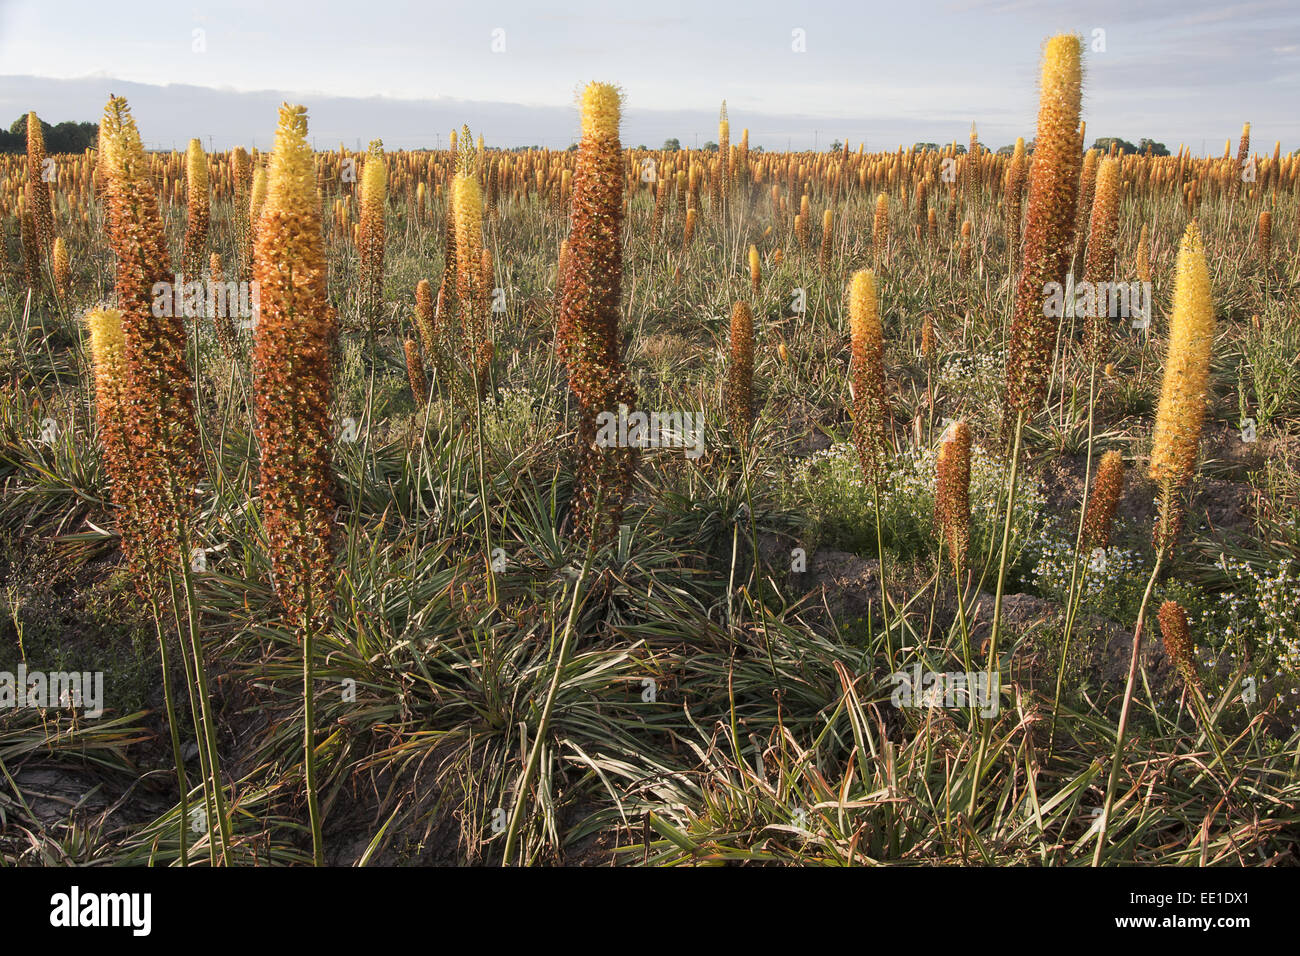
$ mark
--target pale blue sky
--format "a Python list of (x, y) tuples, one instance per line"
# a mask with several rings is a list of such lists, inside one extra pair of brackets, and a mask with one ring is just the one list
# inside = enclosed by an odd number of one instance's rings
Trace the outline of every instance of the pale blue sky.
[[(1105, 51), (1087, 54), (1084, 113), (1090, 135), (1144, 136), (1216, 151), (1250, 119), (1258, 149), (1300, 148), (1300, 7), (1292, 0), (1217, 3), (1111, 0), (1090, 3), (971, 0), (935, 3), (678, 2), (545, 4), (526, 2), (396, 3), (324, 0), (301, 5), (266, 2), (105, 2), (101, 0), (0, 0), (0, 122), (33, 107), (48, 120), (96, 118), (109, 91), (133, 96), (145, 139), (163, 146), (198, 134), (219, 147), (268, 138), (275, 121), (266, 104), (291, 96), (314, 111), (313, 133), (326, 140), (383, 137), (390, 147), (432, 145), (463, 118), (498, 145), (566, 145), (576, 133), (575, 91), (590, 78), (614, 81), (627, 92), (623, 141), (656, 145), (671, 134), (689, 144), (714, 138), (718, 103), (726, 98), (735, 131), (749, 125), (755, 146), (806, 148), (842, 137), (880, 149), (922, 140), (964, 139), (973, 119), (991, 147), (1032, 135), (1041, 40), (1054, 32), (1104, 30)], [(218, 93), (147, 88), (170, 83), (210, 88)], [(792, 49), (795, 30), (804, 31), (805, 53)]]

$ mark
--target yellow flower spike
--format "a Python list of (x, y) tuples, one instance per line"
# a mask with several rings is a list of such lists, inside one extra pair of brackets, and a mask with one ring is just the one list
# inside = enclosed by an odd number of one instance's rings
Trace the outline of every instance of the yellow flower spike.
[(889, 222), (888, 197), (882, 192), (877, 195), (874, 213), (872, 235), (872, 253), (876, 262), (880, 262), (884, 255), (888, 238)]
[(122, 328), (122, 314), (118, 309), (98, 308), (88, 312), (85, 319), (90, 338), (92, 360), (97, 382), (120, 382), (124, 371), (125, 338)]
[(1059, 317), (1044, 316), (1043, 299), (1048, 282), (1063, 283), (1074, 249), (1073, 238), (1081, 161), (1078, 126), (1082, 82), (1080, 37), (1062, 33), (1049, 39), (1044, 47), (1035, 155), (1030, 170), (1028, 209), (1023, 238), (1023, 263), (1017, 285), (1006, 373), (1005, 405), (1008, 412), (1030, 413), (1046, 393)]
[(374, 333), (376, 322), (382, 310), (385, 243), (385, 210), (387, 194), (387, 175), (382, 141), (376, 140), (370, 143), (361, 179), (360, 218), (358, 233), (360, 262), (359, 283), (360, 287), (359, 308), (361, 318), (370, 335)]
[(66, 244), (62, 237), (56, 237), (53, 243), (51, 261), (55, 290), (60, 300), (66, 303), (70, 292), (71, 280), (71, 273), (70, 262)]
[(155, 596), (165, 585), (167, 571), (173, 564), (177, 547), (186, 548), (200, 469), (200, 449), (193, 402), (192, 374), (187, 361), (187, 336), (184, 317), (171, 309), (158, 309), (157, 287), (172, 289), (174, 279), (163, 222), (159, 211), (154, 164), (144, 150), (136, 123), (125, 100), (116, 96), (108, 101), (100, 127), (101, 142), (106, 148), (107, 232), (116, 260), (115, 295), (125, 342), (125, 383), (122, 400), (130, 425), (129, 440), (132, 451), (123, 466), (130, 469), (129, 489), (122, 526), (124, 550), (143, 597)]
[(938, 537), (946, 545), (956, 576), (966, 567), (970, 540), (970, 505), (969, 500), (971, 437), (969, 426), (963, 419), (953, 424), (948, 437), (941, 444), (937, 455), (934, 524)]
[[(263, 214), (297, 212), (316, 202), (314, 167), (311, 148), (306, 138), (307, 126), (307, 111), (304, 105), (285, 105), (281, 107), (276, 135), (276, 145), (267, 171), (262, 178), (266, 193)], [(256, 199), (258, 177), (255, 175), (253, 192)]]
[(731, 351), (724, 388), (727, 414), (733, 438), (742, 445), (748, 445), (753, 422), (753, 314), (747, 302), (739, 301), (734, 304), (731, 322), (730, 347)]
[(1102, 455), (1086, 505), (1083, 534), (1084, 549), (1105, 548), (1109, 545), (1114, 519), (1123, 490), (1124, 472), (1123, 454), (1113, 448)]
[(864, 269), (855, 273), (851, 281), (849, 310), (850, 314), (851, 373), (853, 409), (853, 435), (865, 477), (872, 480), (878, 471), (883, 450), (885, 421), (883, 336), (879, 317), (875, 275), (870, 269)]
[(622, 95), (618, 88), (610, 84), (600, 83), (591, 83), (584, 89), (581, 99), (581, 127), (583, 136), (598, 139), (618, 138), (621, 115)]
[(1181, 241), (1177, 264), (1169, 343), (1161, 394), (1153, 434), (1149, 475), (1161, 490), (1161, 514), (1157, 530), (1157, 546), (1163, 549), (1171, 545), (1181, 527), (1182, 511), (1178, 498), (1194, 474), (1205, 409), (1205, 400), (1215, 328), (1211, 283), (1197, 225), (1194, 221), (1188, 227)]
[(103, 463), (113, 501), (119, 508), (118, 520), (125, 547), (131, 547), (137, 530), (135, 510), (132, 506), (134, 482), (127, 436), (128, 410), (124, 407), (126, 388), (126, 341), (122, 323), (122, 313), (117, 309), (99, 307), (89, 311), (84, 318), (89, 333), (99, 438)]
[(819, 270), (825, 273), (829, 269), (834, 219), (832, 209), (828, 208), (824, 211), (821, 242), (819, 254)]
[(184, 238), (182, 258), (182, 270), (186, 281), (194, 281), (200, 277), (207, 252), (210, 212), (208, 167), (206, 154), (199, 139), (193, 138), (189, 143), (186, 154), (187, 230)]
[(50, 192), (51, 185), (46, 178), (46, 164), (48, 157), (46, 152), (42, 126), (36, 113), (30, 111), (27, 115), (27, 181), (33, 192), (32, 213), (42, 256), (50, 255), (54, 237), (54, 226)]
[[(573, 178), (569, 243), (565, 253), (557, 321), (557, 349), (569, 372), (569, 389), (579, 405), (576, 472), (573, 499), (575, 528), (581, 536), (605, 541), (617, 531), (638, 456), (638, 448), (631, 444), (614, 446), (599, 442), (602, 415), (619, 415), (635, 407), (635, 392), (621, 356), (619, 329), (623, 251), (621, 237), (624, 213), (624, 161), (619, 140), (620, 94), (612, 84), (591, 83), (581, 97), (583, 134)], [(694, 225), (695, 196), (686, 216), (684, 243)]]
[(1135, 271), (1140, 281), (1145, 282), (1151, 282), (1150, 243), (1148, 226), (1144, 224), (1141, 229), (1136, 255)]

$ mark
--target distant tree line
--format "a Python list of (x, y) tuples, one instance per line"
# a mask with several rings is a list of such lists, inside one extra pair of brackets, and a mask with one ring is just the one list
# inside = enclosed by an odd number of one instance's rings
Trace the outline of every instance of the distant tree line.
[[(54, 125), (41, 121), (47, 153), (79, 153), (97, 145), (98, 123), (65, 121)], [(1137, 145), (1118, 137), (1100, 137), (1094, 143), (1092, 147), (1107, 154), (1115, 143), (1120, 153), (1149, 153), (1154, 156), (1169, 156), (1170, 152), (1165, 144), (1143, 137)], [(24, 153), (26, 149), (26, 113), (12, 123), (7, 131), (0, 129), (0, 153)], [(935, 142), (914, 143), (913, 149), (917, 151), (939, 151), (940, 147)], [(664, 142), (662, 150), (674, 151), (682, 148), (678, 138), (670, 138)], [(1011, 156), (1014, 146), (1006, 145), (997, 150), (998, 154)], [(719, 146), (711, 141), (704, 144), (704, 151), (715, 151)], [(958, 142), (955, 152), (960, 155), (966, 153), (966, 147)], [(833, 151), (842, 150), (842, 142), (836, 141), (829, 147)], [(502, 151), (515, 152), (534, 147), (518, 147)], [(1027, 141), (1027, 152), (1033, 153), (1033, 141)], [(574, 143), (568, 148), (575, 151), (578, 144)]]
[[(1093, 147), (1103, 153), (1109, 153), (1112, 143), (1116, 145), (1119, 153), (1135, 153), (1146, 154), (1149, 150), (1151, 156), (1169, 156), (1170, 153), (1166, 145), (1148, 138), (1142, 138), (1136, 146), (1130, 142), (1118, 137), (1101, 137), (1094, 142)], [(914, 143), (914, 151), (939, 151), (940, 147), (936, 143)], [(1014, 145), (1000, 146), (995, 152), (1000, 155), (1011, 156), (1014, 152)], [(1026, 143), (1026, 152), (1032, 154), (1034, 147), (1034, 141), (1029, 139)], [(958, 142), (955, 152), (960, 155), (966, 152), (966, 147)]]
[[(912, 148), (914, 152), (940, 152), (942, 148), (955, 145), (954, 155), (964, 155), (968, 150), (968, 146), (961, 143), (949, 144), (945, 144), (945, 147), (941, 147), (937, 144), (932, 142), (919, 142), (913, 144)], [(983, 151), (987, 151), (987, 147), (982, 142), (977, 140), (976, 146)], [(997, 151), (1000, 153), (1005, 149), (1009, 154), (1012, 147), (1005, 147)]]
[[(65, 121), (54, 125), (41, 121), (41, 125), (47, 154), (70, 153), (80, 153), (96, 146), (98, 134), (98, 123)], [(27, 146), (27, 114), (24, 113), (12, 123), (7, 131), (0, 130), (0, 153), (25, 153)]]
[(1136, 153), (1145, 154), (1149, 153), (1153, 156), (1170, 156), (1169, 151), (1165, 144), (1157, 142), (1148, 138), (1142, 138), (1136, 146), (1130, 142), (1118, 137), (1101, 137), (1094, 142), (1093, 147), (1103, 153), (1109, 153), (1112, 147), (1116, 147), (1119, 153)]

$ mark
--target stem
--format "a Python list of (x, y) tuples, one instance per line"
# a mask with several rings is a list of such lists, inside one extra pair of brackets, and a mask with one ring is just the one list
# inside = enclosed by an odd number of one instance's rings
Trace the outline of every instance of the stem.
[[(203, 734), (200, 743), (207, 753), (207, 772), (211, 780), (212, 797), (222, 844), (221, 853), (223, 865), (230, 866), (229, 851), (230, 833), (224, 798), (224, 787), (220, 778), (215, 724), (212, 713), (210, 695), (199, 630), (198, 614), (187, 550), (183, 555), (181, 566), (182, 583), (186, 601), (186, 628), (192, 654), (203, 729)], [(183, 540), (189, 541), (187, 534)]]
[(970, 633), (966, 613), (966, 592), (967, 588), (962, 585), (960, 565), (955, 565), (954, 577), (957, 594), (957, 608), (963, 648), (963, 663), (968, 674), (972, 672)]
[(883, 468), (877, 459), (877, 468), (872, 483), (879, 565), (879, 575), (881, 598), (881, 613), (884, 629), (888, 663), (891, 671), (893, 667), (893, 652), (888, 609), (889, 599), (886, 584), (886, 557), (883, 542), (879, 489), (879, 484)]
[(491, 523), (485, 476), (485, 459), (482, 424), (482, 399), (481, 390), (483, 386), (479, 381), (477, 353), (471, 359), (471, 373), (475, 399), (475, 433), (477, 478), (483, 522), (483, 538), (487, 572), (487, 584), (490, 602), (496, 604), (496, 588), (495, 575), (492, 569), (493, 561), (491, 541)]
[(574, 593), (561, 642), (558, 659), (552, 676), (543, 711), (517, 795), (507, 834), (502, 863), (508, 867), (518, 840), (518, 833), (522, 818), (524, 802), (543, 749), (542, 741), (547, 733), (562, 674), (567, 664), (576, 613), (583, 583), (590, 567), (592, 553), (590, 549), (582, 571), (575, 585)]
[[(1217, 761), (1224, 769), (1230, 780), (1229, 789), (1231, 789), (1231, 781), (1234, 775), (1227, 763), (1226, 757), (1218, 737), (1214, 732), (1208, 707), (1200, 688), (1192, 684), (1190, 688), (1193, 705), (1205, 735), (1215, 752)], [(1206, 770), (1212, 769), (1214, 765), (1213, 761)]]
[(151, 600), (159, 644), (165, 705), (178, 786), (180, 815), (178, 828), (179, 852), (182, 867), (188, 865), (188, 839), (186, 830), (188, 822), (188, 784), (185, 772), (178, 728), (176, 720), (166, 636), (160, 612), (155, 600)]
[(1066, 663), (1072, 630), (1080, 603), (1083, 583), (1079, 574), (1085, 522), (1092, 471), (1092, 452), (1094, 432), (1094, 407), (1097, 364), (1095, 360), (1091, 363), (1089, 385), (1088, 428), (1084, 485), (1072, 564), (1070, 585), (1067, 594), (1066, 616), (1064, 626), (1062, 654), (1056, 681), (1047, 755), (1049, 761), (1053, 751), (1054, 737)]
[(312, 594), (308, 588), (306, 613), (304, 617), (303, 659), (304, 735), (304, 782), (312, 837), (313, 857), (313, 866), (320, 867), (324, 865), (322, 829), (317, 793), (317, 771), (314, 737), (314, 721), (315, 715), (313, 677), (313, 665), (315, 638), (312, 622)]
[(928, 444), (933, 441), (933, 434), (935, 410), (935, 399), (933, 379), (933, 361), (926, 361), (927, 369), (926, 368), (927, 383), (928, 425), (926, 436), (926, 443)]
[(750, 539), (754, 564), (753, 571), (761, 617), (764, 642), (770, 669), (779, 689), (782, 684), (780, 676), (775, 666), (770, 637), (768, 629), (763, 579), (757, 535), (756, 520), (753, 506), (750, 471), (751, 463), (749, 442), (747, 438), (741, 448), (742, 476), (750, 528)]
[[(176, 591), (173, 574), (169, 569), (168, 574), (169, 594), (182, 662), (198, 759), (204, 811), (210, 821), (215, 814), (215, 806), (212, 799), (209, 753), (200, 730), (200, 711), (195, 674), (185, 640), (181, 638), (182, 627), (176, 599)], [(208, 844), (209, 862), (214, 868), (217, 864), (216, 842), (209, 837)], [(205, 835), (210, 832), (205, 826)]]
[(942, 579), (942, 560), (944, 548), (944, 541), (940, 538), (936, 559), (936, 566), (930, 605), (930, 611), (927, 624), (925, 643), (927, 647), (933, 634), (935, 615)]
[[(997, 649), (1001, 626), (1001, 615), (1015, 495), (1017, 487), (1023, 427), (1025, 419), (1025, 411), (1017, 410), (1008, 482), (1007, 505), (1002, 536), (992, 624), (986, 668), (991, 688), (993, 665), (997, 658)], [(983, 771), (983, 762), (994, 718), (986, 717), (983, 721), (980, 741), (967, 816), (973, 816), (978, 792), (978, 787)], [(993, 692), (1000, 693), (1000, 687)]]
[(1096, 845), (1092, 861), (1092, 867), (1099, 866), (1102, 851), (1105, 844), (1109, 823), (1109, 816), (1117, 784), (1129, 714), (1134, 693), (1140, 657), (1141, 638), (1148, 605), (1163, 562), (1164, 550), (1157, 551), (1156, 560), (1145, 590), (1135, 626), (1130, 664), (1118, 727), (1115, 750), (1112, 760)]

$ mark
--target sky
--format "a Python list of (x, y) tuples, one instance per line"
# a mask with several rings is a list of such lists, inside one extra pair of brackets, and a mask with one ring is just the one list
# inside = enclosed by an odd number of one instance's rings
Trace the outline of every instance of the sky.
[(321, 148), (382, 138), (389, 149), (446, 146), (448, 130), (466, 122), (492, 146), (566, 146), (578, 136), (577, 91), (592, 78), (617, 83), (626, 93), (622, 142), (658, 146), (671, 135), (690, 147), (716, 138), (718, 104), (726, 99), (734, 139), (748, 126), (752, 146), (824, 150), (835, 139), (883, 150), (920, 141), (966, 141), (972, 121), (992, 149), (1034, 134), (1040, 50), (1046, 36), (1075, 31), (1086, 40), (1084, 105), (1089, 136), (1145, 137), (1217, 153), (1251, 120), (1256, 150), (1300, 149), (1300, 4), (1293, 0), (1203, 3), (1192, 0), (1095, 0), (1087, 3), (1010, 0), (808, 2), (635, 0), (549, 4), (535, 0), (415, 3), (323, 0), (308, 3), (97, 0), (0, 0), (0, 123), (34, 109), (45, 121), (98, 120), (109, 93), (128, 96), (147, 145), (170, 149), (197, 135), (213, 149), (270, 144), (279, 101), (306, 103), (313, 137)]

